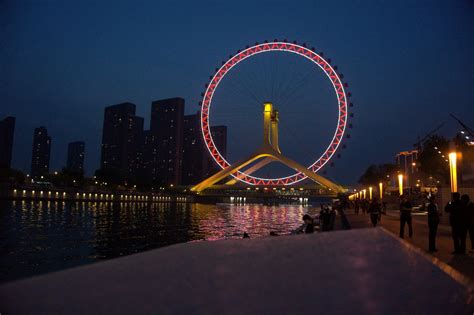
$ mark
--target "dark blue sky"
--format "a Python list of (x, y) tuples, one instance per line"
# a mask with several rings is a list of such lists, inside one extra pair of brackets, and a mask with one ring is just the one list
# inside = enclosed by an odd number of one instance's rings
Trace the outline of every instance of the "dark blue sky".
[[(464, 0), (442, 1), (309, 1), (217, 2), (189, 1), (175, 2), (141, 1), (96, 3), (92, 1), (0, 1), (0, 117), (12, 115), (17, 117), (14, 153), (14, 166), (29, 171), (33, 128), (42, 125), (47, 127), (52, 137), (52, 169), (58, 169), (65, 164), (67, 141), (86, 140), (86, 169), (90, 175), (99, 165), (103, 107), (125, 101), (136, 103), (138, 115), (144, 116), (148, 125), (151, 100), (179, 96), (186, 98), (187, 113), (196, 111), (201, 92), (209, 76), (220, 62), (246, 45), (266, 39), (283, 38), (305, 42), (323, 51), (344, 74), (355, 102), (352, 136), (335, 168), (328, 168), (329, 176), (344, 183), (353, 183), (370, 163), (391, 162), (396, 152), (410, 148), (417, 138), (444, 121), (447, 125), (440, 131), (448, 136), (453, 136), (458, 126), (447, 116), (452, 112), (474, 127), (473, 1)], [(231, 130), (234, 144), (244, 138), (235, 127)], [(222, 122), (237, 126), (238, 119), (228, 115)], [(309, 119), (303, 115), (295, 115), (291, 119)]]

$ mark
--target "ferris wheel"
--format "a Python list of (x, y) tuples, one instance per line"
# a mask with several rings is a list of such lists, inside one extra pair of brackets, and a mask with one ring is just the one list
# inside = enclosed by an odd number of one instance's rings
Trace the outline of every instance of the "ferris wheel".
[[(335, 67), (331, 66), (328, 60), (324, 59), (321, 52), (319, 54), (312, 48), (307, 48), (305, 44), (300, 45), (295, 42), (280, 41), (276, 40), (269, 42), (259, 43), (238, 52), (223, 63), (221, 67), (217, 69), (214, 75), (210, 77), (210, 81), (207, 85), (200, 104), (201, 116), (201, 129), (204, 142), (210, 154), (217, 165), (224, 170), (230, 168), (232, 163), (229, 162), (220, 151), (213, 138), (210, 121), (211, 115), (211, 108), (213, 104), (213, 99), (220, 86), (221, 83), (231, 69), (238, 70), (239, 64), (248, 59), (253, 58), (258, 55), (274, 52), (285, 54), (291, 54), (308, 60), (318, 67), (331, 83), (337, 103), (337, 117), (334, 117), (334, 132), (331, 139), (328, 139), (327, 145), (323, 149), (323, 153), (315, 157), (310, 165), (305, 168), (315, 174), (333, 158), (341, 144), (344, 137), (348, 123), (348, 107), (353, 104), (347, 102), (350, 95), (346, 90), (347, 84), (342, 82), (341, 75), (337, 73)], [(290, 185), (300, 182), (309, 177), (307, 171), (297, 171), (296, 173), (282, 177), (260, 177), (253, 175), (249, 172), (239, 169), (234, 172), (229, 174), (237, 180), (250, 185), (261, 185), (265, 186)]]

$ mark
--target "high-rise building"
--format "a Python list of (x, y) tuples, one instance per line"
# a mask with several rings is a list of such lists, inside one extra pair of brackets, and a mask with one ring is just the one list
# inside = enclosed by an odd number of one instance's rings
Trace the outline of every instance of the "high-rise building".
[(143, 129), (144, 119), (135, 115), (136, 105), (127, 102), (106, 107), (104, 113), (101, 160), (101, 169), (106, 172), (111, 172), (122, 180), (136, 181), (137, 172), (140, 167), (141, 159), (141, 150), (143, 138)]
[(199, 183), (204, 177), (204, 173), (206, 169), (208, 161), (204, 151), (206, 149), (203, 144), (200, 126), (200, 113), (198, 112), (197, 114), (184, 116), (183, 123), (183, 152), (182, 175), (182, 185), (190, 185)]
[(12, 155), (14, 134), (15, 124), (15, 117), (7, 117), (0, 121), (0, 168), (10, 168), (11, 166)]
[(162, 185), (179, 184), (181, 181), (182, 157), (183, 125), (184, 107), (185, 101), (181, 98), (172, 98), (152, 102), (151, 115), (150, 132), (153, 139), (152, 148), (153, 155), (151, 156), (150, 167), (152, 178), (152, 183), (156, 185)]
[(143, 133), (143, 137), (141, 145), (142, 145), (141, 150), (142, 163), (141, 164), (141, 169), (139, 173), (139, 179), (140, 184), (148, 186), (152, 185), (152, 177), (151, 173), (152, 167), (152, 158), (157, 154), (157, 149), (153, 146), (154, 138), (151, 134), (151, 130), (145, 130)]
[(76, 174), (83, 174), (84, 172), (84, 163), (85, 147), (85, 143), (82, 141), (76, 141), (68, 144), (67, 161), (67, 169), (72, 172)]
[[(227, 148), (227, 126), (221, 125), (217, 126), (211, 126), (210, 131), (211, 129), (211, 134), (215, 145), (223, 157), (226, 158)], [(206, 157), (207, 161), (204, 171), (204, 179), (216, 173), (221, 169), (216, 163), (206, 148), (203, 153)]]
[(50, 156), (51, 148), (51, 139), (45, 127), (38, 127), (40, 128), (35, 128), (34, 133), (32, 151), (31, 176), (35, 178), (45, 175), (49, 173)]
[(401, 171), (404, 175), (405, 181), (405, 187), (411, 187), (415, 184), (414, 180), (415, 180), (414, 176), (418, 171), (418, 162), (417, 164), (418, 156), (418, 150), (414, 150), (410, 151), (402, 151), (396, 155), (396, 163)]

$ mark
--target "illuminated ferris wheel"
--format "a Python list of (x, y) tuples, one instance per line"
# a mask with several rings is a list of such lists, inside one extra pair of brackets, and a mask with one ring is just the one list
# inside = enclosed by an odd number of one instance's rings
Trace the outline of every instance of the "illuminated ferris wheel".
[[(232, 168), (232, 166), (221, 153), (216, 145), (211, 132), (210, 121), (210, 110), (213, 104), (213, 98), (221, 82), (231, 69), (238, 69), (238, 64), (245, 60), (261, 54), (265, 54), (271, 52), (276, 52), (284, 54), (292, 54), (304, 58), (320, 68), (332, 85), (337, 102), (337, 108), (338, 116), (334, 120), (335, 126), (332, 138), (328, 139), (328, 143), (321, 155), (317, 156), (313, 162), (304, 168), (315, 174), (325, 165), (331, 160), (340, 146), (345, 134), (348, 123), (348, 107), (353, 105), (347, 102), (350, 95), (345, 89), (348, 86), (341, 81), (341, 75), (337, 73), (335, 67), (332, 67), (329, 62), (322, 57), (322, 53), (317, 53), (314, 49), (307, 48), (306, 45), (300, 45), (295, 42), (279, 41), (275, 41), (256, 44), (243, 50), (232, 56), (219, 67), (206, 86), (201, 103), (201, 128), (204, 142), (213, 159), (223, 170)], [(262, 185), (266, 186), (287, 185), (291, 185), (302, 181), (311, 176), (306, 170), (300, 171), (290, 175), (282, 177), (266, 178), (254, 176), (249, 172), (239, 169), (229, 174), (237, 180), (250, 185)]]

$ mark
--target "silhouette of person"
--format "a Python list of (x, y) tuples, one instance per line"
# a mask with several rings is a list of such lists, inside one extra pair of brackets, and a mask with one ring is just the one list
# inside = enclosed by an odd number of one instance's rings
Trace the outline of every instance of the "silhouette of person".
[(404, 232), (405, 224), (407, 224), (409, 229), (409, 235), (410, 239), (413, 236), (412, 221), (411, 213), (412, 209), (412, 205), (406, 195), (402, 195), (402, 201), (400, 205), (400, 238), (404, 238)]
[(470, 226), (470, 215), (469, 211), (470, 205), (470, 200), (469, 195), (465, 194), (464, 193), (461, 197), (461, 201), (462, 207), (461, 216), (459, 224), (459, 228), (460, 246), (461, 253), (465, 254), (466, 252), (466, 241), (468, 230)]
[(304, 232), (308, 234), (310, 233), (314, 233), (314, 222), (310, 215), (306, 214), (303, 216), (303, 220), (305, 224), (305, 227)]
[(439, 212), (435, 197), (433, 194), (429, 199), (429, 204), (427, 208), (428, 216), (429, 238), (429, 251), (432, 252), (437, 252), (436, 243), (436, 238), (438, 226), (440, 221), (439, 216)]
[(464, 238), (463, 235), (465, 223), (463, 220), (464, 205), (461, 201), (460, 194), (456, 192), (452, 194), (452, 200), (447, 204), (445, 208), (445, 212), (449, 213), (449, 222), (451, 226), (452, 230), (452, 236), (454, 248), (453, 254), (465, 254), (465, 244), (466, 236), (464, 232)]
[(374, 227), (376, 227), (377, 223), (378, 222), (381, 215), (381, 206), (376, 197), (374, 197), (370, 203), (368, 211), (370, 214), (371, 221)]
[(321, 207), (320, 216), (319, 215), (320, 221), (321, 231), (329, 231), (330, 229), (330, 227), (331, 215), (327, 206), (322, 205)]
[(471, 248), (470, 252), (474, 252), (474, 204), (473, 202), (469, 202), (466, 207), (466, 215), (467, 221), (466, 219), (467, 225), (467, 232), (469, 233), (471, 244)]

